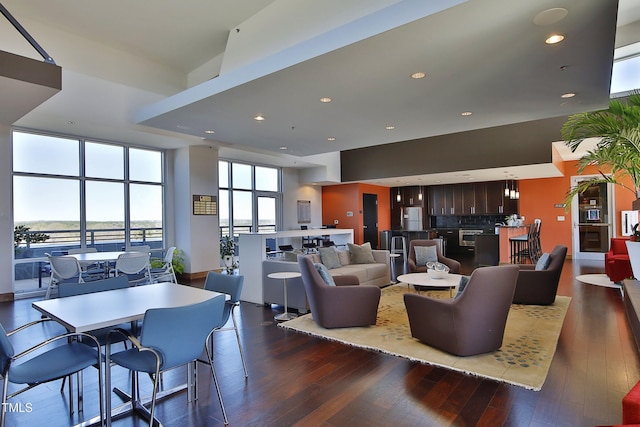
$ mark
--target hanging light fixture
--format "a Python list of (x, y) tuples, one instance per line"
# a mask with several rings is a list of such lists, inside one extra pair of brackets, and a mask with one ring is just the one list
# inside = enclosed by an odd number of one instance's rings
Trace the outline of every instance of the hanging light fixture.
[(505, 180), (505, 183), (504, 196), (507, 197), (510, 195), (509, 183), (508, 180)]
[(420, 187), (418, 195), (418, 200), (421, 201), (423, 200), (423, 197), (422, 188)]
[(511, 200), (516, 198), (516, 193), (513, 178), (511, 181), (511, 187), (509, 196)]
[(401, 198), (400, 189), (398, 186), (398, 190), (396, 198), (397, 202), (401, 202)]
[(519, 199), (520, 196), (518, 183), (516, 180), (515, 185), (515, 199)]

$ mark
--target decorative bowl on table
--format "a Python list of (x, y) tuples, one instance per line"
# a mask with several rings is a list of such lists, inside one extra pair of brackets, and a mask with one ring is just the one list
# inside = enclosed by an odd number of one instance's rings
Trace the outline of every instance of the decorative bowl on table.
[(444, 264), (437, 262), (427, 262), (427, 273), (431, 279), (441, 279), (445, 277), (449, 272), (449, 267)]

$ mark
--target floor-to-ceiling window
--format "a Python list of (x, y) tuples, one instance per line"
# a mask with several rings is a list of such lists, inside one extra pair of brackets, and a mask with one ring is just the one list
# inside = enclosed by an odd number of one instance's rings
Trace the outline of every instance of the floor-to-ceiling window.
[(163, 230), (164, 159), (162, 151), (129, 147), (123, 144), (108, 143), (15, 130), (12, 134), (13, 144), (13, 205), (16, 293), (46, 288), (48, 277), (46, 273), (45, 253), (61, 254), (72, 248), (92, 247), (102, 251), (121, 250), (126, 247), (144, 244), (152, 247), (154, 256), (162, 256)]
[(278, 229), (281, 223), (280, 215), (282, 202), (281, 185), (281, 172), (279, 168), (260, 166), (222, 160), (219, 163), (219, 207), (220, 229), (221, 236), (230, 235), (237, 236), (241, 232), (274, 231)]

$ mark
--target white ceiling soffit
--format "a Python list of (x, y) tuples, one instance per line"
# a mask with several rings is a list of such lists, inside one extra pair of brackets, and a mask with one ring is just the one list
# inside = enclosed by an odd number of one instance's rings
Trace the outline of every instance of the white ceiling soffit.
[[(378, 24), (406, 20), (409, 10), (425, 2), (403, 1), (253, 64), (245, 66), (142, 109), (137, 116), (140, 124), (212, 139), (240, 149), (250, 148), (301, 156), (330, 152), (572, 114), (576, 112), (599, 109), (607, 105), (616, 21), (615, 2), (567, 0), (560, 4), (569, 11), (565, 19), (542, 27), (533, 23), (534, 17), (544, 10), (557, 6), (557, 1), (515, 2), (508, 0), (474, 0), (444, 10), (335, 50), (351, 32), (362, 34), (364, 28), (387, 29)], [(565, 42), (547, 46), (543, 41), (552, 31), (566, 34)], [(414, 81), (409, 75), (418, 71), (426, 72), (426, 78)], [(252, 117), (263, 114), (266, 120), (257, 124)], [(575, 92), (575, 98), (563, 99), (561, 94)], [(326, 104), (319, 101), (323, 97), (332, 97), (332, 102)], [(392, 19), (399, 10), (404, 19)], [(214, 130), (215, 134), (207, 136), (204, 130)], [(460, 116), (465, 111), (473, 112), (471, 116)], [(300, 63), (295, 62), (315, 55), (319, 55)], [(394, 131), (385, 130), (385, 126), (395, 126)], [(329, 53), (321, 55), (323, 45)]]

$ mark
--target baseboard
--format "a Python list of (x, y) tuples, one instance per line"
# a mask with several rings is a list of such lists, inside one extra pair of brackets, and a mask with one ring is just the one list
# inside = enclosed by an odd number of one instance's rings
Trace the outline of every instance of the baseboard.
[(11, 293), (8, 293), (0, 294), (0, 302), (10, 302), (15, 300), (15, 295), (12, 291)]

